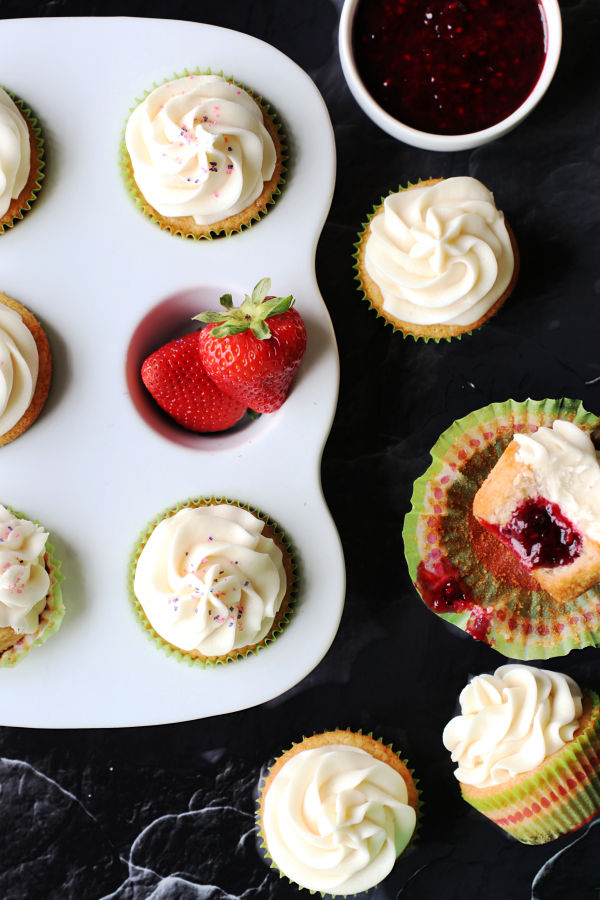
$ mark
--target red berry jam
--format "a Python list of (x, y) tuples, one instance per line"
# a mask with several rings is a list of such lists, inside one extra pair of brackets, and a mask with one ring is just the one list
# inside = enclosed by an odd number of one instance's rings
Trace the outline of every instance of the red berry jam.
[(489, 632), (491, 628), (492, 608), (484, 609), (475, 602), (469, 589), (463, 582), (459, 571), (446, 559), (440, 559), (433, 570), (425, 567), (424, 563), (420, 562), (417, 568), (417, 578), (415, 586), (430, 609), (439, 614), (470, 611), (471, 614), (465, 627), (465, 631), (478, 641), (489, 642)]
[(353, 26), (353, 50), (356, 65), (366, 89), (385, 111), (404, 124), (428, 133), (454, 135), (476, 132), (503, 121), (525, 101), (538, 81), (545, 60), (546, 46), (544, 14), (537, 0), (359, 0)]
[(539, 567), (552, 568), (569, 564), (580, 555), (582, 546), (582, 536), (561, 513), (557, 505), (543, 498), (535, 498), (526, 501), (516, 508), (507, 524), (503, 526), (487, 525), (493, 532), (518, 555), (523, 564), (528, 568)]

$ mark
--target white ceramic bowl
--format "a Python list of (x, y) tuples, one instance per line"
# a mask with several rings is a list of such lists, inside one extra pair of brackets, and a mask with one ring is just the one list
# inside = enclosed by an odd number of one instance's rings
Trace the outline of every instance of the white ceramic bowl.
[(562, 42), (562, 26), (560, 10), (557, 0), (539, 0), (546, 18), (546, 57), (540, 76), (533, 90), (522, 104), (509, 116), (493, 126), (476, 132), (457, 135), (432, 134), (415, 129), (395, 119), (376, 102), (366, 89), (356, 67), (352, 46), (352, 35), (355, 13), (360, 0), (345, 0), (339, 22), (339, 50), (342, 68), (348, 85), (355, 99), (369, 118), (390, 135), (406, 143), (419, 148), (438, 151), (455, 151), (473, 148), (498, 138), (513, 129), (527, 116), (541, 99), (551, 82), (557, 66)]

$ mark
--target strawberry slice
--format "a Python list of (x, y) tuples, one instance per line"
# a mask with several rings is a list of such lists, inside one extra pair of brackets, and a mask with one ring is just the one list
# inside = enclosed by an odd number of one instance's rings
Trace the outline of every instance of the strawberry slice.
[(147, 358), (142, 364), (141, 375), (144, 384), (160, 407), (171, 417), (186, 429), (198, 432), (214, 432), (228, 429), (241, 419), (246, 411), (246, 405), (223, 393), (207, 374), (201, 360), (198, 348), (198, 332), (175, 339), (162, 346)]
[(292, 380), (300, 364), (306, 348), (306, 330), (300, 314), (292, 308), (294, 300), (291, 296), (283, 298), (267, 296), (271, 282), (266, 277), (256, 285), (251, 296), (246, 295), (240, 307), (234, 307), (231, 295), (226, 294), (219, 298), (225, 312), (208, 311), (193, 317), (207, 325), (199, 334), (200, 357), (207, 373), (223, 391), (258, 413), (268, 413), (277, 410), (287, 397)]

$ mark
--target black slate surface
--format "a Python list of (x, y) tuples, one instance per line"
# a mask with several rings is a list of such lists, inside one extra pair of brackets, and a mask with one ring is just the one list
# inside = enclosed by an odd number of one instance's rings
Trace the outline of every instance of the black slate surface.
[[(419, 776), (425, 805), (420, 840), (370, 896), (375, 900), (458, 900), (597, 899), (600, 894), (600, 830), (597, 820), (575, 834), (543, 847), (522, 847), (462, 802), (440, 735), (469, 676), (502, 665), (504, 658), (437, 619), (426, 609), (411, 585), (403, 556), (401, 531), (414, 480), (428, 466), (430, 445), (454, 419), (495, 400), (568, 396), (582, 399), (587, 408), (600, 414), (600, 176), (600, 72), (600, 4), (595, 0), (562, 0), (564, 43), (557, 75), (546, 97), (526, 122), (504, 139), (470, 152), (441, 154), (409, 148), (384, 134), (362, 114), (344, 84), (337, 52), (337, 25), (342, 0), (258, 0), (76, 3), (69, 0), (4, 0), (0, 16), (125, 15), (178, 18), (231, 27), (271, 42), (301, 65), (316, 82), (329, 108), (337, 140), (338, 176), (332, 208), (318, 246), (316, 276), (336, 329), (341, 363), (341, 387), (338, 410), (322, 461), (323, 488), (341, 535), (347, 562), (348, 592), (341, 626), (329, 654), (306, 680), (273, 702), (228, 716), (146, 729), (57, 731), (0, 728), (0, 897), (4, 900), (101, 900), (239, 900), (296, 898), (299, 892), (266, 867), (257, 851), (253, 816), (257, 778), (269, 757), (305, 733), (341, 725), (372, 731), (403, 750)], [(521, 253), (521, 276), (516, 292), (499, 314), (476, 334), (450, 344), (416, 343), (393, 334), (358, 297), (351, 261), (355, 236), (368, 210), (390, 189), (420, 177), (472, 174), (493, 190), (515, 232)], [(588, 649), (543, 664), (600, 690), (600, 651)]]

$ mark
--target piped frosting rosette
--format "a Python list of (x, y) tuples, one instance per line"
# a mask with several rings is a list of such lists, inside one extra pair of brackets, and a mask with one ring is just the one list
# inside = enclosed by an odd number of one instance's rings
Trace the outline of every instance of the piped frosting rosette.
[(516, 433), (533, 433), (541, 426), (551, 426), (556, 419), (571, 421), (590, 433), (600, 425), (600, 419), (584, 409), (580, 401), (567, 399), (529, 400), (521, 402), (510, 400), (482, 408), (453, 423), (440, 437), (431, 451), (432, 464), (414, 484), (411, 510), (406, 516), (403, 530), (404, 548), (411, 578), (427, 607), (443, 619), (510, 658), (519, 659), (541, 659), (565, 655), (573, 649), (600, 645), (600, 585), (596, 585), (570, 602), (559, 602), (546, 593), (499, 541), (479, 524), (472, 514), (472, 502), (475, 494)]
[(391, 747), (367, 734), (339, 729), (305, 738), (281, 755), (270, 768), (261, 783), (257, 816), (263, 851), (274, 867), (294, 883), (313, 892), (337, 896), (355, 894), (373, 887), (389, 875), (397, 859), (413, 841), (420, 814), (420, 798), (412, 772), (405, 761)]
[(201, 498), (168, 510), (148, 526), (134, 550), (130, 567), (130, 594), (138, 618), (150, 639), (176, 659), (203, 665), (228, 662), (256, 652), (278, 636), (288, 620), (295, 598), (295, 561), (290, 544), (278, 525), (257, 509), (227, 499)]
[(47, 532), (41, 526), (9, 508), (0, 505), (0, 667), (14, 666), (33, 646), (40, 645), (59, 628), (64, 614), (61, 586), (63, 577)]
[(457, 765), (455, 772), (464, 799), (515, 838), (525, 843), (544, 843), (580, 827), (600, 810), (600, 709), (598, 697), (593, 691), (582, 691), (575, 681), (567, 675), (528, 666), (511, 664), (500, 667), (494, 673), (475, 676), (462, 691), (459, 699), (461, 711), (445, 726), (443, 742)]
[(186, 71), (183, 76), (175, 76), (148, 92), (132, 111), (128, 120), (121, 149), (121, 165), (128, 188), (139, 208), (163, 229), (185, 237), (209, 238), (241, 230), (261, 217), (279, 194), (282, 182), (284, 150), (279, 125), (269, 106), (239, 83), (218, 74)]
[(37, 121), (25, 104), (10, 91), (0, 87), (0, 233), (11, 227), (24, 216), (37, 196), (44, 176), (43, 141)]

